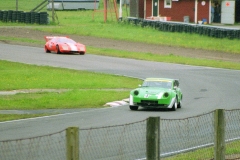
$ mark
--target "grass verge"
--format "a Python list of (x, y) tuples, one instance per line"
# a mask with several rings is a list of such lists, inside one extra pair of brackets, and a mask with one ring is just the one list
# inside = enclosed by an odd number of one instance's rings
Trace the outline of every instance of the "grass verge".
[(20, 119), (24, 119), (36, 117), (48, 116), (50, 114), (0, 114), (0, 122), (4, 121), (8, 121)]
[[(103, 107), (104, 104), (110, 101), (120, 100), (128, 97), (132, 86), (142, 83), (142, 80), (121, 76), (75, 70), (55, 68), (56, 67), (43, 66), (39, 66), (6, 61), (0, 60), (0, 72), (1, 76), (0, 83), (0, 90), (6, 90), (4, 91), (27, 89), (31, 90), (36, 89), (41, 91), (27, 93), (20, 93), (13, 95), (0, 95), (0, 109), (5, 110), (12, 109), (16, 110), (29, 109), (55, 109), (84, 108), (98, 108)], [(57, 89), (60, 91), (54, 92), (44, 92), (43, 89)]]

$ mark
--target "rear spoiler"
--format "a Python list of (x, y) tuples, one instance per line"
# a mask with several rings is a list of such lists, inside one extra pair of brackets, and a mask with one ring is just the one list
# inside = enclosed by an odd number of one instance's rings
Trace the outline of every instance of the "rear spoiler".
[[(60, 38), (65, 36), (45, 36), (44, 37), (45, 41), (47, 42), (52, 39), (55, 38)], [(66, 38), (70, 38), (67, 36), (64, 37)]]

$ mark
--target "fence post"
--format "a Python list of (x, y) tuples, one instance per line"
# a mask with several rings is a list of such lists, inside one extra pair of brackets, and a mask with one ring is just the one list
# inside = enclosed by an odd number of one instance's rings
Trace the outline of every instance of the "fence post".
[(66, 129), (66, 142), (67, 160), (79, 160), (79, 128), (77, 127), (70, 127)]
[(18, 11), (18, 0), (16, 0), (16, 11)]
[(52, 20), (54, 24), (55, 22), (55, 16), (54, 18), (55, 14), (54, 9), (55, 11), (54, 4), (54, 0), (52, 0)]
[(214, 126), (215, 124), (214, 131), (214, 136), (215, 134), (214, 141), (214, 159), (217, 160), (225, 160), (225, 148), (226, 150), (225, 143), (225, 121), (224, 110), (222, 109), (217, 109), (216, 111), (215, 109), (214, 122)]
[(149, 160), (160, 160), (160, 127), (160, 117), (150, 117), (147, 119), (146, 136), (146, 159)]

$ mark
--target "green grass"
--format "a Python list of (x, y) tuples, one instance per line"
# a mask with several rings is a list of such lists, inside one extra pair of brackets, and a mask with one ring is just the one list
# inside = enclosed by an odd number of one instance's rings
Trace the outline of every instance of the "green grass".
[[(50, 32), (51, 34), (80, 35), (96, 37), (110, 38), (112, 39), (147, 43), (151, 44), (155, 44), (188, 48), (203, 49), (215, 51), (227, 52), (230, 54), (240, 54), (240, 49), (239, 40), (235, 39), (234, 40), (213, 38), (196, 34), (181, 33), (163, 32), (150, 28), (144, 28), (130, 24), (126, 24), (123, 22), (119, 23), (111, 19), (105, 23), (103, 21), (103, 12), (83, 11), (57, 11), (57, 14), (60, 21), (60, 25), (50, 25), (44, 26), (30, 25), (32, 29), (41, 30), (41, 31)], [(131, 52), (123, 50), (117, 50), (109, 48), (98, 48), (91, 46), (87, 46), (88, 54), (94, 54), (111, 56), (129, 58), (146, 60), (153, 61), (175, 63), (191, 65), (215, 67), (219, 68), (235, 69), (240, 70), (240, 63), (237, 63), (219, 60), (213, 60), (194, 58), (180, 56), (174, 55), (170, 53), (166, 55), (147, 53), (142, 53)], [(5, 40), (19, 42), (32, 43), (44, 45), (43, 39), (36, 40), (24, 38), (8, 37), (0, 36), (0, 40)], [(0, 23), (0, 26), (9, 25), (20, 25), (17, 23)], [(94, 20), (93, 17), (93, 12), (94, 14)]]
[(23, 11), (30, 11), (43, 1), (44, 0), (9, 0), (5, 1), (1, 1), (0, 4), (0, 10), (16, 10), (16, 2), (18, 2), (18, 10)]
[[(1, 77), (0, 82), (0, 90), (8, 91), (15, 90), (27, 90), (32, 91), (34, 88), (37, 92), (18, 93), (14, 95), (0, 95), (0, 110), (27, 110), (31, 109), (35, 110), (42, 109), (68, 109), (79, 108), (77, 109), (86, 108), (102, 108), (107, 102), (124, 99), (129, 96), (129, 91), (135, 86), (143, 82), (141, 80), (133, 78), (129, 78), (121, 76), (90, 72), (51, 67), (47, 66), (41, 66), (17, 63), (0, 60), (0, 73)], [(0, 114), (0, 121), (12, 120), (15, 119), (42, 116), (37, 114), (29, 115), (10, 115)], [(47, 89), (56, 89), (56, 92), (49, 92), (44, 90)]]
[[(88, 54), (92, 54), (108, 56), (117, 57), (127, 58), (152, 61), (162, 62), (175, 63), (189, 65), (203, 66), (219, 68), (233, 69), (240, 70), (240, 63), (227, 61), (218, 60), (214, 60), (199, 58), (195, 58), (187, 57), (176, 55), (170, 53), (167, 55), (148, 53), (140, 52), (142, 53), (136, 52), (132, 52), (128, 51), (120, 50), (105, 48), (98, 48), (90, 46), (88, 46), (87, 49), (88, 50)], [(6, 37), (0, 36), (0, 40), (6, 40), (29, 43), (42, 44), (42, 40), (33, 40), (25, 38), (16, 38)]]
[(9, 121), (19, 119), (24, 119), (28, 118), (37, 117), (47, 116), (50, 114), (0, 114), (0, 121)]
[[(102, 9), (102, 3), (100, 3), (100, 10), (95, 12), (91, 10), (67, 11), (56, 11), (60, 23), (58, 24), (51, 23), (50, 25), (36, 25), (17, 23), (4, 23), (0, 22), (0, 26), (11, 26), (9, 25), (18, 26), (27, 26), (33, 29), (48, 32), (55, 34), (75, 35), (108, 38), (118, 40), (130, 41), (171, 46), (188, 48), (201, 49), (216, 51), (227, 52), (230, 54), (240, 54), (240, 49), (239, 40), (235, 39), (234, 40), (214, 38), (200, 35), (197, 34), (181, 33), (164, 32), (153, 29), (149, 27), (144, 28), (130, 24), (126, 24), (125, 21), (119, 22), (116, 21), (115, 16), (112, 12), (108, 12), (108, 19), (106, 23), (104, 21), (104, 17)], [(88, 54), (92, 54), (105, 55), (119, 57), (139, 59), (153, 61), (175, 63), (210, 67), (234, 69), (240, 69), (240, 63), (229, 62), (227, 61), (192, 58), (188, 57), (177, 56), (170, 53), (167, 55), (158, 55), (150, 53), (135, 53), (122, 50), (116, 50), (108, 48), (105, 49), (88, 46), (87, 47)], [(25, 38), (7, 37), (0, 36), (0, 40), (5, 40), (29, 43), (44, 44), (43, 39), (35, 40)], [(25, 6), (23, 1), (21, 1), (19, 10), (30, 10), (40, 3), (43, 0), (32, 1), (27, 2), (30, 4)], [(12, 9), (11, 7), (15, 5), (15, 0), (9, 0), (9, 3), (4, 2), (0, 2), (0, 6), (7, 9)], [(126, 18), (127, 12), (123, 7), (123, 14)], [(51, 19), (51, 11), (48, 12)]]
[(130, 24), (123, 23), (118, 23), (110, 20), (106, 23), (103, 22), (103, 18), (102, 14), (97, 12), (98, 15), (92, 20), (92, 11), (77, 11), (73, 12), (67, 11), (58, 11), (57, 14), (60, 20), (60, 25), (55, 27), (46, 27), (36, 28), (36, 29), (53, 33), (70, 34), (98, 37), (137, 42), (142, 42), (152, 44), (157, 44), (182, 47), (200, 49), (229, 52), (229, 53), (240, 54), (239, 40), (234, 40), (214, 38), (195, 34), (171, 32), (165, 32), (156, 30), (152, 28), (144, 28)]
[(1, 109), (8, 110), (20, 110), (25, 109), (23, 110), (36, 109), (70, 109), (79, 108), (77, 109), (86, 108), (101, 108), (108, 102), (114, 101), (117, 100), (121, 100), (127, 98), (129, 95), (130, 90), (118, 90), (114, 91), (104, 90), (80, 90), (74, 89), (76, 90), (72, 90), (64, 92), (49, 92), (25, 93), (21, 93), (14, 95), (10, 95), (0, 96), (0, 111)]
[[(195, 159), (204, 160), (211, 160), (214, 156), (214, 147), (206, 147), (208, 148), (198, 149), (191, 152), (189, 152), (178, 154), (177, 155), (165, 158), (161, 158), (161, 159), (166, 160), (197, 160)], [(231, 142), (226, 144), (226, 152), (225, 150), (226, 159), (239, 159), (240, 155), (240, 142), (239, 140), (237, 141)], [(228, 157), (231, 156), (231, 158)]]
[(74, 70), (44, 66), (31, 65), (5, 61), (1, 60), (0, 63), (0, 73), (1, 77), (0, 82), (0, 90), (5, 90), (28, 89), (102, 89), (131, 88), (137, 84), (139, 84), (140, 80), (129, 78), (122, 76), (111, 75), (107, 74), (99, 73), (84, 71)]
[[(141, 83), (140, 80), (118, 76), (109, 75), (49, 67), (42, 67), (9, 62), (4, 61), (0, 61), (0, 90), (31, 89), (70, 89), (65, 92), (51, 92), (23, 93), (12, 95), (6, 95), (0, 96), (0, 109), (31, 109), (64, 108), (95, 108), (102, 107), (105, 102), (127, 97), (129, 93), (128, 89)], [(4, 23), (0, 22), (0, 26), (16, 26), (29, 27), (33, 29), (53, 33), (60, 34), (100, 37), (121, 40), (180, 47), (227, 52), (230, 54), (240, 54), (240, 49), (239, 40), (220, 39), (203, 36), (196, 34), (180, 33), (162, 32), (148, 27), (144, 28), (130, 24), (120, 23), (116, 22), (114, 17), (109, 13), (107, 23), (104, 22), (103, 12), (83, 11), (56, 11), (59, 20), (59, 24), (51, 22), (51, 24), (42, 26), (17, 23)], [(177, 56), (170, 53), (167, 55), (155, 55), (151, 53), (139, 53), (129, 52), (122, 50), (115, 50), (108, 48), (104, 49), (88, 46), (88, 52), (93, 54), (106, 55), (121, 57), (142, 59), (152, 61), (156, 61), (214, 67), (234, 69), (240, 69), (239, 63), (226, 62)], [(177, 160), (211, 158), (213, 157), (213, 148), (207, 148), (166, 158)], [(17, 2), (19, 3), (19, 10), (30, 11), (43, 0), (22, 0)], [(22, 115), (6, 115), (0, 114), (0, 121), (28, 118), (38, 116), (43, 116), (46, 114)], [(5, 40), (41, 44), (43, 43), (42, 38), (38, 40), (34, 40), (25, 38), (9, 37), (0, 36), (0, 40)], [(16, 0), (11, 0), (3, 1), (0, 1), (0, 10), (15, 10)], [(235, 154), (239, 153), (239, 142), (233, 142), (227, 149), (226, 154)], [(125, 88), (127, 90), (106, 90), (111, 89)], [(49, 12), (51, 19), (51, 12)], [(126, 15), (125, 11), (123, 14)]]
[[(0, 26), (12, 25), (17, 26), (30, 26), (34, 29), (45, 31), (53, 33), (58, 33), (70, 35), (72, 34), (88, 36), (109, 38), (119, 40), (131, 41), (148, 43), (153, 44), (159, 44), (171, 46), (176, 46), (188, 48), (203, 49), (209, 50), (218, 51), (228, 52), (232, 54), (240, 54), (239, 40), (235, 39), (233, 40), (225, 39), (227, 38), (222, 39), (203, 36), (197, 34), (164, 32), (153, 29), (149, 27), (144, 28), (130, 24), (127, 24), (123, 21), (119, 23), (116, 20), (115, 16), (112, 12), (108, 12), (108, 18), (106, 24), (104, 21), (104, 14), (102, 10), (102, 3), (100, 3), (100, 10), (95, 12), (91, 10), (65, 11), (56, 11), (59, 21), (59, 26), (56, 22), (55, 24), (51, 22), (51, 25), (40, 25), (42, 26), (26, 24), (18, 23), (4, 23), (0, 22)], [(43, 0), (35, 0), (37, 1), (30, 0), (28, 3), (27, 0), (22, 0), (24, 1), (19, 2), (19, 10), (29, 11), (39, 4)], [(16, 5), (16, 0), (8, 0), (8, 2), (4, 1), (0, 1), (0, 9), (7, 10), (11, 9), (14, 10)], [(126, 17), (127, 14), (126, 9), (123, 8), (123, 15)], [(49, 15), (51, 20), (51, 11), (48, 11)], [(24, 5), (25, 2), (29, 5)]]
[[(0, 73), (1, 77), (0, 82), (0, 90), (10, 91), (13, 90), (29, 89), (30, 91), (34, 89), (38, 91), (37, 93), (33, 92), (27, 93), (19, 93), (15, 95), (0, 95), (0, 109), (8, 110), (11, 109), (17, 110), (26, 109), (52, 109), (81, 108), (98, 108), (103, 107), (105, 103), (112, 101), (124, 99), (129, 96), (129, 92), (133, 86), (136, 86), (142, 82), (141, 80), (133, 78), (129, 78), (121, 76), (90, 72), (57, 68), (46, 66), (38, 66), (5, 61), (0, 60)], [(58, 89), (57, 92), (48, 92), (43, 90), (46, 89)]]
[(146, 53), (132, 52), (119, 50), (107, 49), (97, 49), (93, 47), (88, 47), (88, 49), (89, 53), (94, 54), (109, 56), (118, 57), (135, 59), (153, 61), (162, 62), (175, 63), (189, 65), (203, 66), (219, 68), (233, 69), (240, 70), (240, 63), (234, 62), (225, 61), (219, 60), (214, 60), (199, 58), (195, 58), (180, 56), (172, 54), (171, 53), (167, 55), (158, 55), (150, 53)]
[(35, 44), (41, 44), (44, 42), (41, 40), (36, 40), (25, 38), (9, 37), (11, 36), (5, 37), (7, 36), (0, 36), (0, 40), (5, 41), (6, 41), (21, 42)]

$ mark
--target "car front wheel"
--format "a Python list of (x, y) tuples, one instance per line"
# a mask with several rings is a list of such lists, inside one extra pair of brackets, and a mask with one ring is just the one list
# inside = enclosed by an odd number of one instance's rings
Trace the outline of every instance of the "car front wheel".
[(59, 51), (59, 46), (57, 44), (56, 48), (57, 50), (57, 54), (61, 54), (60, 49)]
[(46, 53), (50, 53), (50, 49), (49, 51), (45, 45), (45, 51)]
[(176, 98), (174, 103), (171, 109), (172, 111), (176, 111), (177, 107), (177, 98)]
[(130, 104), (129, 108), (132, 110), (138, 110), (138, 106), (131, 106)]

